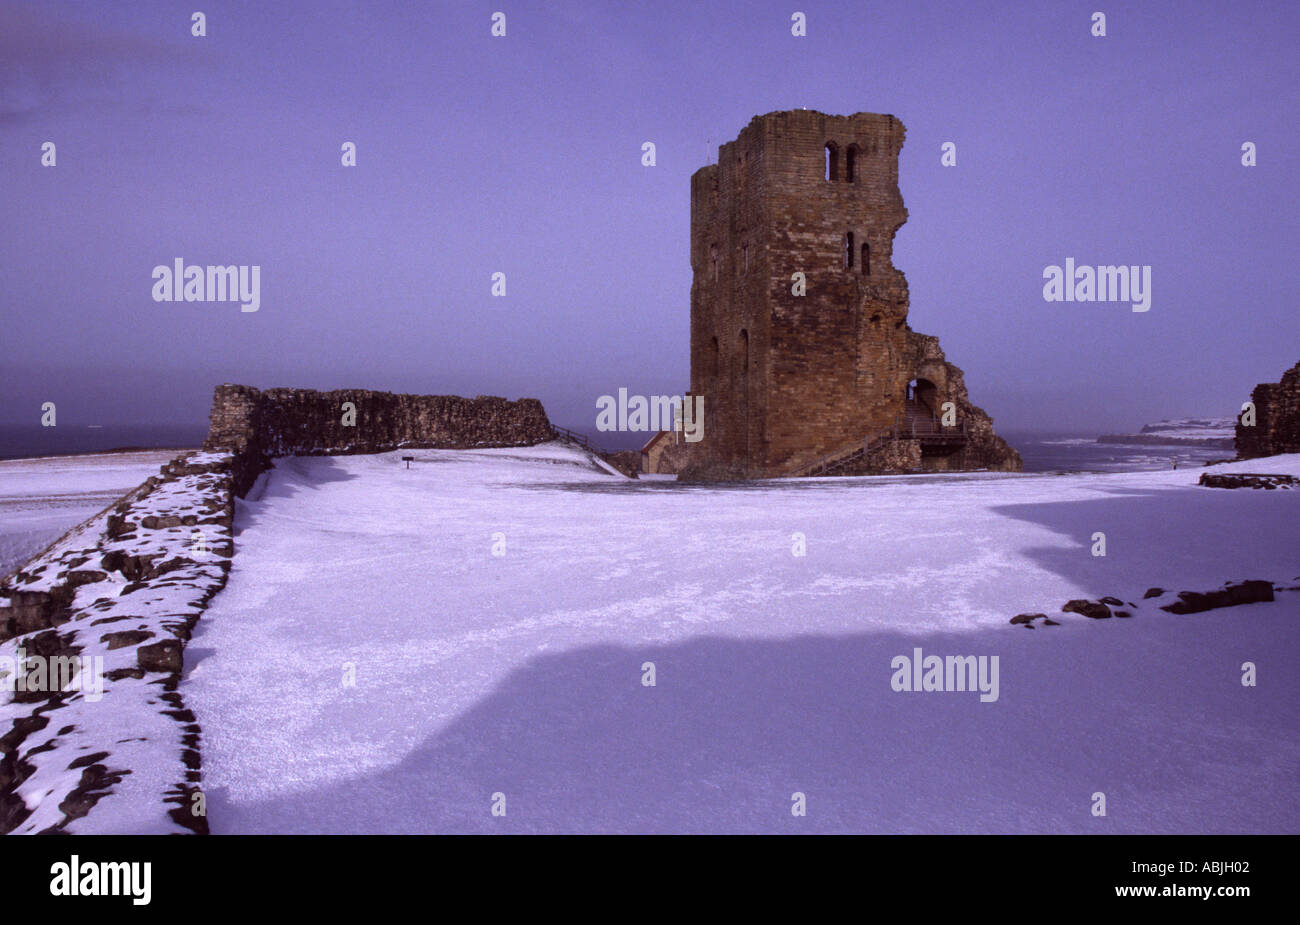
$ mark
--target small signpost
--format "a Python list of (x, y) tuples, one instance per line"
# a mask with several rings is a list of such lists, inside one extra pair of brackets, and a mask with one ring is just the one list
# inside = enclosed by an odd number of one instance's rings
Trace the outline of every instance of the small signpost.
[(414, 456), (403, 456), (402, 459), (406, 464), (406, 468), (409, 469), (410, 467), (410, 463), (414, 460)]

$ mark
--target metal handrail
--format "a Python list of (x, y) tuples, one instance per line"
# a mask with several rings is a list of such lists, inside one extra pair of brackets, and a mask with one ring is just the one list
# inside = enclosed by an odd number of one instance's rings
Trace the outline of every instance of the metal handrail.
[(551, 429), (559, 436), (566, 439), (602, 456), (607, 456), (612, 454), (593, 442), (584, 434), (556, 425), (552, 424)]
[(937, 436), (942, 437), (964, 437), (967, 432), (965, 419), (954, 425), (942, 425), (935, 416), (921, 417), (913, 415), (906, 415), (899, 419), (897, 428), (900, 432), (907, 432), (913, 437)]

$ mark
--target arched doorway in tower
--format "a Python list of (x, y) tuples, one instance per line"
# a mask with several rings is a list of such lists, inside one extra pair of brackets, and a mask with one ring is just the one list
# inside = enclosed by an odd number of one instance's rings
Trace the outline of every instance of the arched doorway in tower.
[(940, 408), (938, 390), (934, 383), (924, 378), (914, 378), (908, 383), (906, 395), (905, 415), (907, 422), (916, 427), (930, 428), (937, 425)]

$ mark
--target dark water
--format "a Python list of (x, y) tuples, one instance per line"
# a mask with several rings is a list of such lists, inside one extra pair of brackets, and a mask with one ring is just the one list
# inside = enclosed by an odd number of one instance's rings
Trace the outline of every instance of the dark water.
[(1180, 467), (1201, 468), (1207, 461), (1233, 458), (1233, 449), (1177, 446), (1098, 444), (1096, 434), (1070, 434), (1031, 432), (1008, 432), (1001, 435), (1022, 454), (1025, 472), (1130, 471), (1172, 469), (1175, 463)]
[[(1234, 455), (1232, 450), (1196, 447), (1096, 444), (1096, 434), (1028, 432), (1007, 432), (1002, 436), (1021, 453), (1026, 472), (1127, 471), (1172, 468), (1174, 461), (1180, 466), (1200, 467), (1205, 461), (1229, 458)], [(105, 426), (101, 428), (90, 428), (83, 425), (43, 428), (0, 426), (0, 459), (96, 452), (131, 447), (150, 448), (199, 447), (206, 433), (206, 426)], [(612, 434), (592, 433), (592, 439), (609, 444)], [(639, 446), (644, 434), (624, 441)]]
[(119, 426), (107, 425), (97, 428), (69, 425), (57, 425), (53, 427), (26, 427), (0, 426), (0, 459), (100, 452), (107, 450), (127, 448), (188, 448), (200, 446), (206, 434), (206, 423), (195, 426)]

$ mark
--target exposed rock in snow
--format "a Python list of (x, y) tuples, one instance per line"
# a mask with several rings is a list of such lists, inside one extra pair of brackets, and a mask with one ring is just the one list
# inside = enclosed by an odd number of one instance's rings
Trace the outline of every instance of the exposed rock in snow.
[(0, 625), (0, 725), (0, 831), (43, 832), (154, 833), (207, 830), (205, 817), (194, 812), (198, 779), (198, 728), (177, 691), (184, 645), (198, 616), (225, 580), (231, 552), (230, 454), (199, 453), (177, 458), (114, 506), (77, 528), (0, 585), (0, 594), (9, 604)]
[(1221, 474), (1206, 473), (1201, 475), (1198, 484), (1209, 487), (1233, 489), (1238, 488), (1263, 489), (1267, 490), (1282, 489), (1289, 489), (1300, 487), (1300, 478), (1284, 474), (1229, 473)]

